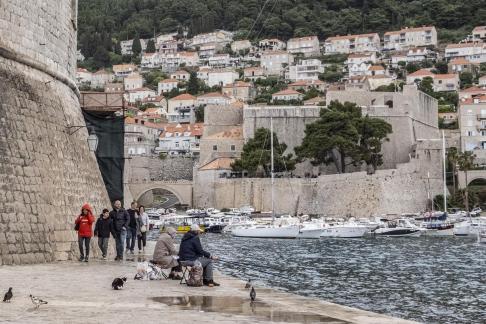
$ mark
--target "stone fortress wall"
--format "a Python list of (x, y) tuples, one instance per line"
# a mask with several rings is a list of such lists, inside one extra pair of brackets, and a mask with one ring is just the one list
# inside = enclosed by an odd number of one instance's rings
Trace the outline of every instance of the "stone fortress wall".
[[(82, 128), (70, 136), (66, 131), (67, 126), (84, 125), (74, 80), (76, 61), (76, 19), (77, 1), (26, 1), (4, 0), (0, 3), (0, 29), (2, 33), (0, 39), (0, 265), (45, 262), (74, 258), (78, 254), (76, 233), (73, 229), (75, 216), (79, 215), (82, 204), (87, 202), (92, 205), (96, 216), (110, 204), (94, 154), (89, 151), (86, 140), (88, 136), (86, 128)], [(92, 253), (97, 253), (93, 243)]]
[[(369, 92), (365, 91), (345, 91), (327, 92), (328, 103), (333, 100), (354, 102), (361, 106), (364, 114), (384, 119), (394, 127), (389, 141), (383, 146), (384, 164), (375, 174), (369, 175), (364, 172), (355, 172), (344, 174), (329, 174), (332, 168), (319, 168), (318, 172), (325, 174), (313, 179), (299, 178), (276, 178), (275, 183), (276, 211), (280, 213), (306, 213), (333, 216), (341, 216), (349, 214), (355, 216), (365, 216), (388, 213), (418, 212), (425, 209), (427, 198), (427, 176), (430, 175), (431, 191), (433, 196), (442, 193), (441, 145), (437, 124), (437, 101), (411, 87), (405, 86), (402, 93)], [(195, 207), (237, 207), (250, 204), (261, 210), (269, 210), (271, 202), (270, 179), (251, 178), (245, 179), (230, 179), (220, 178), (217, 171), (199, 171), (195, 174), (194, 189)], [(307, 107), (281, 106), (253, 106), (244, 108), (242, 122), (245, 141), (252, 138), (256, 129), (260, 127), (270, 128), (270, 118), (273, 118), (274, 130), (280, 141), (286, 142), (289, 151), (300, 144), (304, 135), (305, 125), (316, 120), (322, 107), (314, 106)], [(209, 118), (214, 124), (219, 121), (209, 113)], [(218, 126), (210, 124), (205, 131)], [(300, 174), (298, 169), (294, 174)]]

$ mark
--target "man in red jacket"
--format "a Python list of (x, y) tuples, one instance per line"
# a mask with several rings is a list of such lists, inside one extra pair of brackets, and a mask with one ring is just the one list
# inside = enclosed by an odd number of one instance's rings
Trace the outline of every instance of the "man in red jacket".
[[(90, 240), (92, 236), (92, 225), (95, 219), (93, 215), (92, 210), (89, 204), (84, 204), (81, 209), (81, 213), (76, 219), (75, 224), (77, 225), (78, 237), (78, 241), (80, 253), (79, 261), (88, 262), (89, 254), (89, 248)], [(83, 248), (83, 242), (85, 247), (85, 254)]]

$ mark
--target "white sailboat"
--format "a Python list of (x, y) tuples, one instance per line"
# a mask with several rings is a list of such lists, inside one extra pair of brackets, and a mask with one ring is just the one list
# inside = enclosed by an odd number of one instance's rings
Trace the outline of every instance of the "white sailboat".
[(296, 238), (299, 234), (300, 227), (299, 220), (296, 218), (288, 216), (282, 216), (279, 218), (275, 218), (274, 199), (274, 163), (273, 130), (273, 120), (271, 117), (270, 122), (271, 144), (271, 193), (272, 215), (272, 221), (270, 224), (252, 225), (236, 228), (231, 232), (233, 236), (242, 237), (267, 238)]

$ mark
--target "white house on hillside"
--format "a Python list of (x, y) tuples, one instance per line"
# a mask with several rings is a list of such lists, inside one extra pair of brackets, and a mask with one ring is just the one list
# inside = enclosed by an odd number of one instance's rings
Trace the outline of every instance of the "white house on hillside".
[(284, 51), (270, 51), (262, 53), (261, 58), (261, 66), (264, 70), (266, 75), (283, 75), (284, 72), (287, 66), (290, 66), (294, 61), (293, 55)]
[(310, 56), (315, 56), (320, 54), (319, 40), (318, 40), (317, 36), (308, 36), (304, 37), (293, 38), (289, 39), (287, 43), (287, 51), (292, 54), (296, 54), (300, 53), (307, 57)]
[(389, 31), (384, 34), (384, 49), (389, 50), (400, 50), (412, 47), (426, 46), (430, 46), (437, 47), (437, 32), (434, 26), (423, 26), (425, 27), (409, 28), (407, 27), (403, 29), (396, 31)]
[(287, 101), (294, 100), (302, 100), (304, 95), (297, 91), (290, 89), (286, 89), (273, 94), (272, 95), (272, 102), (276, 101), (277, 100), (283, 100)]
[(320, 73), (324, 73), (324, 67), (319, 59), (309, 59), (305, 60), (302, 60), (295, 65), (291, 65), (289, 68), (289, 72), (287, 78), (292, 81), (307, 80), (317, 80)]
[(214, 86), (223, 86), (223, 85), (232, 83), (239, 78), (239, 75), (235, 70), (231, 69), (215, 69), (208, 71), (208, 79), (206, 82), (207, 85), (211, 87)]
[(178, 81), (174, 79), (165, 79), (158, 82), (158, 94), (169, 92), (173, 89), (178, 87)]
[(448, 44), (446, 48), (445, 53), (445, 59), (459, 58), (463, 58), (473, 63), (486, 63), (486, 43), (478, 42), (473, 43)]
[(137, 73), (133, 73), (124, 78), (123, 82), (125, 91), (127, 91), (142, 88), (143, 86), (143, 79), (141, 75)]
[(380, 38), (377, 33), (371, 33), (369, 34), (350, 35), (344, 36), (338, 36), (330, 37), (325, 40), (325, 54), (346, 54), (360, 52), (375, 52), (380, 51), (381, 47)]

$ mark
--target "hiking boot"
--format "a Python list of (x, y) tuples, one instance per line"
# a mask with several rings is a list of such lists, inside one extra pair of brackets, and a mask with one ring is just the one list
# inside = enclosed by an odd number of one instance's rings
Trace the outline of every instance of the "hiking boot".
[(84, 262), (88, 262), (88, 258), (87, 256), (84, 260)]
[(114, 261), (118, 261), (120, 259), (119, 256), (116, 256), (114, 260)]
[(102, 260), (107, 260), (107, 257), (106, 256), (102, 256)]
[(84, 261), (84, 256), (80, 256), (79, 260), (80, 262)]

